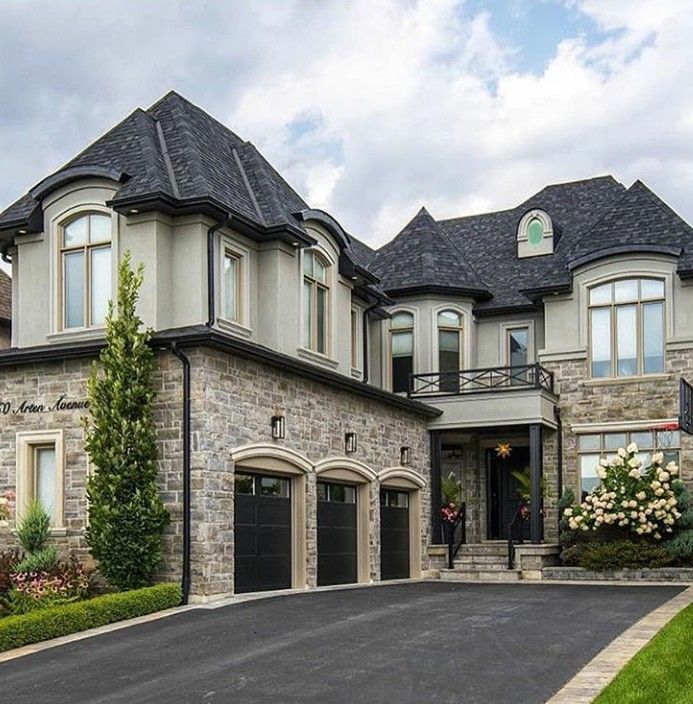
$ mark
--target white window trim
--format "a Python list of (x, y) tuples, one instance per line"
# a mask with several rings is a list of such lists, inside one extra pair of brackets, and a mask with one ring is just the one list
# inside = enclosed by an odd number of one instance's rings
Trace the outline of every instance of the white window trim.
[[(326, 249), (318, 244), (306, 249), (302, 249), (298, 258), (298, 271), (300, 330), (299, 344), (297, 350), (300, 355), (331, 367), (333, 363), (338, 366), (338, 361), (333, 359), (333, 347), (335, 336), (335, 314), (334, 310), (337, 280), (336, 269), (336, 261)], [(327, 289), (327, 316), (325, 353), (320, 352), (304, 345), (305, 333), (304, 325), (305, 315), (304, 277), (303, 268), (304, 262), (303, 258), (307, 252), (315, 252), (324, 260), (326, 267), (326, 280), (324, 285)]]
[(472, 369), (471, 356), (471, 317), (468, 311), (456, 304), (441, 304), (432, 309), (431, 331), (432, 349), (431, 372), (439, 372), (439, 350), (438, 317), (439, 313), (448, 310), (458, 313), (461, 317), (461, 343), (460, 370)]
[[(218, 274), (219, 285), (217, 286), (218, 306), (217, 324), (221, 329), (241, 336), (249, 337), (253, 334), (250, 325), (250, 288), (249, 273), (250, 251), (231, 238), (221, 234), (219, 243)], [(224, 258), (227, 251), (238, 259), (238, 274), (239, 278), (238, 289), (238, 320), (233, 320), (225, 317), (223, 306), (225, 298)]]
[(61, 234), (63, 225), (69, 221), (77, 218), (81, 214), (98, 213), (108, 216), (111, 221), (111, 289), (113, 300), (117, 295), (117, 270), (119, 258), (118, 235), (120, 220), (120, 215), (100, 202), (90, 201), (85, 201), (62, 211), (54, 216), (49, 222), (50, 234), (50, 273), (49, 277), (51, 317), (50, 332), (47, 338), (49, 342), (63, 342), (68, 339), (76, 341), (93, 339), (105, 336), (105, 325), (92, 326), (75, 328), (64, 328), (62, 322), (62, 300), (61, 243)]
[(33, 469), (33, 448), (42, 445), (55, 445), (56, 494), (55, 499), (56, 515), (50, 529), (53, 535), (66, 533), (64, 501), (64, 473), (65, 465), (64, 442), (64, 430), (19, 431), (16, 435), (16, 515), (21, 518), (33, 497), (31, 486), (33, 482), (30, 474)]
[[(392, 359), (391, 330), (390, 325), (391, 319), (388, 318), (383, 321), (383, 326), (382, 349), (385, 351), (383, 363), (383, 388), (392, 392)], [(412, 354), (413, 358), (412, 363), (413, 374), (419, 373), (419, 356), (417, 352), (419, 325), (419, 312), (417, 308), (406, 306), (396, 306), (388, 311), (389, 315), (393, 316), (398, 313), (405, 312), (413, 314), (413, 329)]]
[[(350, 355), (351, 375), (355, 378), (361, 378), (363, 371), (363, 341), (364, 337), (363, 314), (363, 309), (356, 305), (352, 304), (350, 308)], [(352, 314), (356, 315), (355, 337), (351, 318)], [(354, 356), (351, 352), (355, 352), (355, 358), (356, 364), (354, 364)]]
[(665, 288), (664, 296), (665, 304), (665, 351), (674, 333), (674, 309), (675, 305), (674, 288), (674, 275), (671, 260), (661, 259), (650, 260), (646, 262), (641, 259), (620, 261), (618, 267), (614, 268), (613, 263), (597, 263), (588, 278), (580, 274), (581, 281), (577, 287), (579, 299), (579, 339), (580, 351), (584, 351), (589, 362), (589, 313), (590, 309), (589, 300), (590, 289), (605, 283), (617, 280), (632, 278), (656, 278), (663, 279)]
[[(670, 313), (673, 327), (673, 298), (670, 294), (670, 277), (660, 274), (623, 273), (618, 275), (605, 276), (586, 285), (583, 294), (585, 340), (588, 369), (588, 375), (584, 382), (596, 385), (607, 383), (628, 383), (656, 378), (664, 378), (668, 376), (666, 369), (667, 357), (667, 341), (670, 336)], [(591, 311), (596, 308), (610, 308), (613, 312), (618, 306), (635, 305), (638, 309), (636, 321), (636, 351), (637, 373), (632, 375), (597, 377), (592, 376)], [(662, 302), (664, 307), (663, 334), (663, 357), (664, 367), (663, 371), (646, 374), (641, 369), (643, 365), (642, 347), (644, 334), (640, 327), (642, 305), (649, 302), (656, 303)], [(592, 289), (604, 284), (608, 284), (631, 279), (637, 280), (644, 279), (652, 279), (662, 281), (664, 288), (664, 294), (663, 298), (648, 300), (643, 300), (639, 298), (633, 302), (614, 303), (601, 305), (590, 303), (590, 294)], [(611, 318), (611, 360), (612, 372), (616, 369), (617, 361), (614, 334), (617, 325), (614, 314)]]
[(528, 359), (527, 364), (534, 364), (537, 360), (535, 342), (535, 321), (530, 319), (500, 323), (499, 358), (501, 361), (501, 366), (510, 366), (508, 343), (508, 334), (511, 330), (526, 328), (528, 329), (528, 352), (527, 350)]

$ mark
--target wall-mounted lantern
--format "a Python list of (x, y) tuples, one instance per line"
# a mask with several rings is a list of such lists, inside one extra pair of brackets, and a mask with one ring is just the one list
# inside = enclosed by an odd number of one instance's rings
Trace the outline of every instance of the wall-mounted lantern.
[(347, 432), (345, 435), (345, 453), (348, 454), (355, 453), (357, 450), (357, 438), (356, 433), (352, 432)]
[(272, 438), (276, 440), (283, 439), (285, 438), (285, 417), (280, 415), (276, 415), (271, 417), (271, 430)]

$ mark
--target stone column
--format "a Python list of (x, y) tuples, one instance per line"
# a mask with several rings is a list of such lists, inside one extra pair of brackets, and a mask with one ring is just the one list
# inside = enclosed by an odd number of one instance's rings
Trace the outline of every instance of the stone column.
[(530, 466), (531, 488), (531, 508), (530, 535), (532, 543), (541, 543), (543, 536), (543, 529), (542, 496), (541, 486), (543, 470), (542, 428), (541, 424), (535, 423), (529, 426), (530, 444)]
[(431, 540), (432, 544), (441, 544), (443, 539), (442, 534), (442, 528), (440, 516), (441, 508), (441, 475), (442, 453), (442, 444), (441, 431), (430, 431), (430, 443), (431, 447), (430, 458), (431, 465), (430, 478), (431, 504)]

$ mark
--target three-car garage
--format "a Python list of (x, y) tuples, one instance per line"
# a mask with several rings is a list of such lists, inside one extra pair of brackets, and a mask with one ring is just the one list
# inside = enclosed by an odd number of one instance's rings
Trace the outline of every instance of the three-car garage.
[(381, 476), (357, 467), (322, 465), (315, 472), (313, 491), (309, 491), (307, 478), (314, 473), (294, 469), (289, 472), (287, 463), (255, 460), (247, 466), (239, 465), (234, 470), (234, 592), (239, 593), (317, 586), (364, 583), (380, 580), (403, 579), (420, 576), (421, 554), (421, 489), (424, 483), (412, 471), (399, 468)]

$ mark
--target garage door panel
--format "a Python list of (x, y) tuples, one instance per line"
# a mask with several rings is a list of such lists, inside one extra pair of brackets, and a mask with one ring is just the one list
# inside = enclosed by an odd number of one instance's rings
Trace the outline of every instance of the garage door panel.
[(380, 517), (381, 521), (381, 580), (410, 578), (410, 541), (409, 500), (406, 492), (390, 490), (382, 490), (381, 495)]
[(262, 555), (267, 554), (267, 555), (288, 554), (291, 550), (291, 533), (281, 526), (258, 526), (257, 531), (256, 543), (258, 554)]
[[(235, 590), (238, 593), (291, 587), (291, 504), (288, 481), (267, 475), (242, 473), (234, 501), (234, 541)], [(274, 486), (281, 487), (273, 496), (262, 495), (262, 492)]]
[[(318, 503), (318, 585), (353, 583), (358, 580), (357, 541), (357, 511), (354, 488), (348, 485), (320, 483), (319, 494), (322, 498)], [(353, 497), (350, 503), (344, 500), (345, 496)]]

